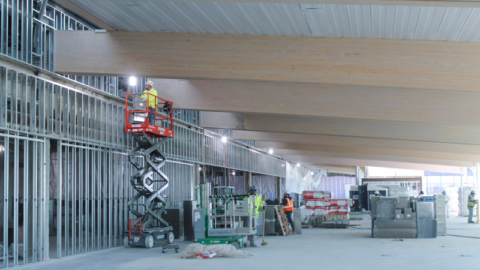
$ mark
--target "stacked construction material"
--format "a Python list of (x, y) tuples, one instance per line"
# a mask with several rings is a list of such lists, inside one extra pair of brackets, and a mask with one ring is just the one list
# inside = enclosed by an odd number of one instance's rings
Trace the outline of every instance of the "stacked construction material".
[(353, 199), (330, 199), (331, 195), (329, 191), (304, 191), (302, 195), (306, 202), (306, 210), (308, 216), (316, 216), (339, 215), (348, 215), (350, 212), (350, 208), (353, 204)]
[(331, 198), (331, 193), (328, 191), (303, 191), (302, 196), (305, 199), (325, 199), (327, 200)]

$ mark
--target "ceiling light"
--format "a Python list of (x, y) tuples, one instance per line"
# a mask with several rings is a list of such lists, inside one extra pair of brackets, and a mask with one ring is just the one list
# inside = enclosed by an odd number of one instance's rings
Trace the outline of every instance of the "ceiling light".
[(236, 175), (235, 171), (233, 171), (232, 174), (234, 177)]
[(129, 77), (129, 85), (132, 86), (136, 86), (137, 84), (137, 78), (133, 76)]
[(269, 149), (269, 154), (273, 154), (273, 149)]
[(221, 143), (226, 143), (227, 141), (227, 137), (226, 136), (222, 136), (221, 141), (223, 142)]
[(5, 150), (5, 149), (3, 145), (0, 145), (0, 152), (6, 151)]
[(311, 173), (312, 177), (314, 174), (313, 170)]
[(299, 167), (300, 167), (300, 163), (297, 163), (296, 166)]
[(197, 169), (200, 171), (202, 171), (202, 168), (200, 167)]

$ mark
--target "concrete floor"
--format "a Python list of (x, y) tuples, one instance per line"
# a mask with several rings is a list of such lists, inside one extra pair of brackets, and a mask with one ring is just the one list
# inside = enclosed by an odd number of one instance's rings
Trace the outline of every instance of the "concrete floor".
[[(448, 234), (452, 234), (478, 238), (471, 238), (452, 236), (442, 236), (435, 239), (407, 239), (403, 242), (393, 241), (389, 239), (376, 239), (370, 237), (370, 220), (365, 217), (363, 221), (352, 221), (352, 224), (361, 224), (357, 228), (343, 229), (304, 229), (303, 234), (286, 237), (278, 236), (266, 236), (269, 246), (245, 249), (256, 256), (248, 259), (225, 258), (215, 258), (208, 260), (181, 259), (181, 252), (177, 254), (170, 250), (165, 254), (161, 254), (161, 249), (128, 249), (121, 247), (58, 259), (52, 259), (48, 261), (20, 267), (17, 269), (40, 269), (59, 270), (96, 269), (100, 270), (111, 269), (249, 269), (283, 269), (297, 267), (297, 269), (387, 269), (391, 270), (402, 269), (476, 269), (480, 255), (480, 224), (467, 224), (464, 217), (450, 218), (447, 222)], [(183, 250), (188, 243), (178, 242)]]

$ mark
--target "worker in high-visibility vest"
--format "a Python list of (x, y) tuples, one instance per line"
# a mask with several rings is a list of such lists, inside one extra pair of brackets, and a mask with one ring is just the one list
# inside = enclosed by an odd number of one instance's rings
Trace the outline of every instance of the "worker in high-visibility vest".
[(380, 197), (380, 195), (379, 191), (375, 191), (374, 193), (375, 197)]
[[(256, 196), (252, 199), (255, 200), (251, 202), (251, 207), (250, 205), (249, 213), (253, 213), (252, 212), (254, 205), (256, 205), (256, 212), (252, 219), (252, 225), (255, 229), (257, 226), (257, 220), (259, 217), (259, 211), (264, 211), (266, 207), (263, 204), (262, 196), (256, 193), (257, 189), (258, 188), (254, 185), (249, 187), (249, 193), (252, 197), (252, 195)], [(254, 236), (253, 234), (248, 236), (248, 241), (250, 242), (250, 246), (252, 247), (256, 247), (257, 246), (254, 241), (255, 235)]]
[(468, 197), (468, 202), (467, 206), (469, 213), (468, 223), (476, 223), (473, 220), (473, 210), (476, 203), (475, 196), (475, 191), (471, 191), (471, 193)]
[(294, 225), (293, 216), (292, 218), (294, 208), (293, 203), (290, 196), (286, 191), (284, 194), (284, 197), (282, 201), (283, 208), (289, 222), (291, 225), (293, 231), (294, 229)]
[(155, 115), (154, 113), (156, 109), (157, 100), (157, 95), (158, 95), (157, 91), (153, 88), (153, 83), (152, 81), (148, 81), (145, 86), (145, 90), (142, 95), (141, 98), (142, 98), (148, 99), (148, 103), (147, 106), (149, 111), (148, 116), (148, 120), (149, 124), (154, 125), (155, 125)]

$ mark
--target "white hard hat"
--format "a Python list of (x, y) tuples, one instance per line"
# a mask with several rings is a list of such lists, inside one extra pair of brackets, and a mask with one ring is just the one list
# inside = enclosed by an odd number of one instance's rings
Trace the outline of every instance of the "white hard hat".
[(146, 85), (149, 85), (153, 87), (154, 83), (152, 81), (148, 81), (147, 80)]
[(379, 191), (378, 190), (373, 193), (378, 194), (379, 194)]

